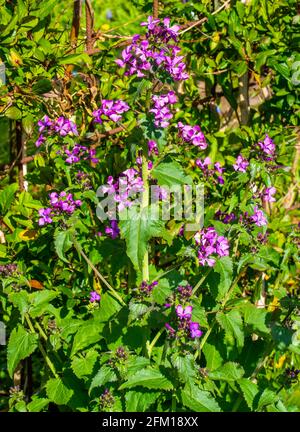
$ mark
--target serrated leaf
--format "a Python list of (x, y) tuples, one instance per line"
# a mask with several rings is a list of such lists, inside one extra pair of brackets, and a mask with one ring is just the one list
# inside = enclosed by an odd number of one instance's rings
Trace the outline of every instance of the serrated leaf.
[(132, 391), (128, 391), (125, 396), (126, 402), (126, 412), (145, 412), (156, 400), (159, 397), (160, 393), (151, 391), (144, 392)]
[(38, 345), (38, 339), (37, 335), (27, 332), (20, 324), (17, 328), (13, 329), (9, 339), (7, 350), (7, 362), (8, 372), (11, 378), (13, 375), (13, 373), (19, 362), (34, 352)]
[(238, 310), (232, 310), (226, 314), (222, 312), (217, 314), (217, 320), (225, 332), (225, 339), (228, 344), (232, 345), (237, 344), (238, 348), (242, 348), (244, 344), (244, 338), (243, 325), (242, 318)]
[(164, 186), (170, 186), (168, 187), (179, 185), (191, 185), (192, 181), (191, 177), (186, 175), (183, 171), (181, 166), (176, 162), (163, 162), (152, 169), (151, 174), (157, 180), (159, 185)]
[(91, 374), (94, 366), (98, 357), (98, 353), (94, 350), (89, 350), (91, 351), (86, 352), (84, 356), (85, 357), (74, 357), (72, 360), (71, 366), (73, 371), (76, 376), (80, 379)]
[(113, 369), (107, 366), (102, 366), (101, 368), (95, 376), (92, 381), (89, 390), (89, 395), (93, 389), (97, 387), (100, 387), (104, 385), (108, 382), (114, 382), (117, 380), (117, 376)]
[(259, 332), (266, 333), (270, 333), (270, 328), (269, 330), (266, 326), (265, 321), (266, 321), (267, 311), (262, 308), (258, 308), (254, 305), (250, 303), (246, 303), (248, 304), (243, 305), (241, 309), (243, 311), (245, 324), (249, 325), (254, 330), (261, 331)]
[(87, 321), (82, 324), (75, 335), (72, 347), (71, 354), (72, 358), (78, 351), (83, 349), (90, 345), (98, 342), (104, 337), (102, 332), (104, 325), (103, 323), (100, 323), (94, 320), (90, 320), (92, 321)]
[(178, 371), (179, 376), (184, 383), (188, 383), (193, 384), (194, 378), (195, 380), (196, 372), (195, 361), (193, 355), (189, 354), (185, 356), (179, 355), (176, 353), (172, 355), (171, 360), (172, 364)]
[(223, 361), (221, 354), (219, 352), (215, 346), (208, 343), (206, 343), (203, 348), (203, 352), (206, 360), (206, 367), (210, 370), (212, 371), (218, 368), (222, 365)]
[(228, 362), (214, 371), (209, 372), (209, 377), (214, 380), (231, 381), (236, 381), (240, 379), (241, 379), (244, 374), (244, 369), (237, 363), (232, 362)]
[(248, 406), (252, 411), (253, 408), (253, 402), (256, 395), (258, 394), (259, 390), (257, 385), (248, 379), (244, 378), (243, 378), (238, 381), (238, 383), (241, 389), (246, 402)]
[(129, 377), (127, 381), (119, 387), (119, 390), (140, 386), (151, 389), (169, 390), (173, 388), (172, 384), (158, 369), (148, 369), (140, 370), (133, 375)]
[(213, 397), (210, 392), (201, 390), (194, 385), (190, 386), (186, 386), (181, 392), (181, 396), (183, 404), (187, 407), (193, 411), (198, 412), (220, 412), (221, 410), (217, 402)]
[(59, 231), (55, 233), (55, 237), (54, 242), (56, 252), (60, 259), (65, 262), (68, 263), (68, 261), (65, 256), (65, 253), (70, 249), (73, 244), (72, 237), (70, 231), (65, 230), (67, 231)]
[(33, 400), (27, 404), (27, 408), (29, 412), (38, 412), (42, 411), (43, 408), (47, 407), (50, 401), (46, 398), (40, 398), (36, 397), (38, 398), (33, 398)]
[(232, 259), (228, 256), (224, 256), (217, 260), (217, 261), (214, 267), (214, 271), (220, 274), (220, 281), (218, 285), (218, 293), (216, 299), (218, 301), (222, 300), (225, 295), (228, 291), (231, 285), (232, 281), (233, 268)]
[(46, 391), (47, 395), (50, 400), (58, 405), (66, 405), (69, 401), (73, 395), (74, 391), (66, 386), (61, 378), (53, 378), (49, 380), (48, 381), (46, 385)]
[(168, 238), (167, 232), (165, 228), (165, 222), (161, 220), (157, 220), (151, 217), (151, 207), (147, 207), (140, 211), (135, 207), (131, 207), (128, 211), (126, 220), (120, 220), (119, 225), (122, 238), (125, 239), (127, 248), (126, 253), (131, 260), (136, 270), (141, 270), (143, 261), (147, 247), (148, 240), (153, 237), (159, 237)]

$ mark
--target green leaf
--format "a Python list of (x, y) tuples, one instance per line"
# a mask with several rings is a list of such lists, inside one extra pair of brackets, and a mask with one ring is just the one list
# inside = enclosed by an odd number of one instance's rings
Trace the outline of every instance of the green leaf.
[(221, 410), (218, 404), (211, 394), (210, 392), (201, 390), (194, 385), (190, 386), (186, 386), (181, 392), (182, 403), (187, 407), (193, 411), (198, 412), (220, 412)]
[(246, 402), (248, 406), (252, 411), (253, 407), (253, 402), (256, 395), (258, 394), (259, 390), (257, 385), (248, 379), (247, 378), (243, 378), (238, 381), (238, 382)]
[(79, 53), (77, 54), (73, 54), (67, 55), (59, 59), (58, 64), (64, 65), (73, 64), (79, 64), (83, 62), (89, 64), (91, 63), (91, 58), (85, 53)]
[(34, 396), (31, 402), (27, 404), (27, 408), (29, 412), (38, 412), (42, 411), (43, 408), (47, 407), (50, 401), (46, 398), (39, 398)]
[(18, 308), (22, 316), (26, 313), (29, 307), (29, 295), (26, 290), (22, 290), (18, 292), (13, 292), (9, 294), (9, 298), (13, 305)]
[(151, 174), (154, 178), (158, 180), (158, 184), (162, 186), (168, 186), (170, 187), (174, 185), (182, 185), (191, 184), (192, 180), (190, 176), (185, 175), (181, 167), (178, 163), (174, 162), (163, 162), (159, 164), (159, 165), (152, 169)]
[(258, 401), (257, 408), (256, 410), (259, 411), (263, 411), (263, 409), (267, 406), (276, 402), (277, 402), (278, 398), (278, 395), (274, 392), (266, 388), (261, 395)]
[(18, 184), (14, 183), (7, 186), (1, 191), (0, 192), (0, 203), (1, 211), (2, 215), (6, 213), (10, 207), (12, 202), (13, 202), (15, 193), (18, 189)]
[(45, 310), (48, 310), (51, 301), (59, 295), (59, 292), (57, 292), (52, 290), (48, 290), (44, 290), (36, 293), (32, 293), (28, 296), (31, 303), (29, 310), (30, 315), (34, 318), (43, 314)]
[(9, 108), (5, 111), (5, 116), (9, 118), (9, 119), (18, 120), (22, 118), (22, 113), (17, 107), (13, 106)]
[(89, 395), (93, 389), (97, 387), (100, 387), (104, 385), (108, 382), (113, 382), (117, 381), (117, 376), (113, 369), (107, 366), (102, 366), (102, 367), (95, 376), (92, 381), (89, 390)]
[(83, 349), (92, 344), (99, 342), (103, 337), (102, 332), (104, 325), (103, 323), (100, 323), (95, 320), (91, 320), (83, 323), (75, 335), (72, 347), (71, 354), (72, 358), (78, 351)]
[(267, 314), (267, 311), (262, 308), (259, 308), (254, 305), (250, 303), (246, 303), (248, 304), (243, 305), (241, 309), (244, 315), (244, 318), (245, 324), (249, 325), (254, 330), (256, 330), (263, 333), (270, 333), (270, 329), (267, 328), (265, 323)]
[(244, 374), (244, 369), (238, 364), (233, 362), (229, 362), (213, 371), (209, 372), (209, 377), (214, 380), (231, 381), (235, 381), (241, 379)]
[(193, 384), (196, 374), (196, 368), (195, 361), (193, 355), (189, 354), (185, 356), (182, 356), (177, 353), (176, 353), (172, 355), (171, 360), (174, 367), (178, 370), (178, 374), (181, 379), (184, 383), (188, 383)]
[(165, 222), (161, 220), (157, 220), (151, 216), (151, 207), (147, 207), (140, 211), (135, 207), (131, 207), (128, 211), (127, 219), (119, 222), (120, 229), (122, 238), (125, 239), (127, 248), (127, 255), (131, 260), (136, 270), (141, 270), (144, 256), (147, 249), (147, 244), (151, 237), (161, 237), (168, 238), (167, 232), (165, 228)]
[(228, 256), (224, 256), (217, 260), (217, 261), (214, 267), (214, 271), (220, 274), (220, 281), (218, 285), (218, 293), (216, 299), (218, 301), (222, 300), (225, 295), (228, 291), (231, 285), (232, 281), (233, 268), (232, 259)]
[(48, 380), (48, 381), (46, 385), (46, 391), (47, 395), (50, 400), (58, 405), (66, 405), (69, 401), (73, 395), (74, 391), (66, 386), (61, 378), (55, 378)]
[(10, 336), (7, 349), (7, 358), (8, 372), (10, 377), (12, 377), (13, 373), (19, 362), (27, 357), (34, 352), (38, 345), (38, 339), (37, 335), (28, 332), (20, 325), (13, 330)]
[(152, 369), (148, 369), (140, 370), (133, 375), (129, 377), (127, 381), (119, 387), (119, 390), (140, 386), (150, 389), (154, 389), (169, 390), (173, 388), (172, 384), (161, 372), (156, 369)]
[(222, 365), (223, 361), (221, 355), (215, 346), (208, 343), (206, 343), (203, 348), (203, 352), (206, 360), (206, 367), (210, 370), (212, 371), (218, 368)]
[(76, 376), (80, 379), (86, 376), (89, 376), (92, 372), (95, 364), (98, 357), (98, 353), (94, 350), (90, 350), (82, 357), (74, 357), (72, 360), (71, 366), (73, 371)]
[(237, 344), (238, 348), (242, 348), (244, 344), (244, 338), (243, 325), (242, 318), (238, 310), (231, 310), (230, 312), (226, 313), (221, 312), (217, 314), (217, 320), (225, 332), (225, 341), (230, 345)]
[(159, 397), (160, 393), (151, 391), (143, 392), (133, 391), (129, 391), (125, 394), (126, 404), (126, 412), (145, 412), (156, 400)]
[(32, 87), (32, 92), (36, 94), (43, 94), (51, 91), (52, 87), (51, 81), (49, 79), (43, 78), (41, 79), (39, 79)]
[(128, 375), (132, 375), (134, 374), (138, 371), (145, 368), (150, 365), (150, 360), (144, 357), (138, 356), (134, 356), (136, 357), (130, 357), (128, 361), (127, 360), (126, 368)]
[(54, 243), (56, 252), (60, 259), (65, 262), (68, 263), (68, 261), (65, 256), (65, 254), (71, 247), (73, 245), (71, 233), (71, 232), (67, 230), (65, 231), (57, 231), (56, 230)]

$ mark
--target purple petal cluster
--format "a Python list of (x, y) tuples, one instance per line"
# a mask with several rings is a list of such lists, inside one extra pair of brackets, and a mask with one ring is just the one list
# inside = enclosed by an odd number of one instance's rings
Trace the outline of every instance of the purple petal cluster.
[(105, 121), (111, 120), (111, 121), (115, 122), (119, 121), (122, 117), (123, 113), (129, 110), (129, 107), (127, 103), (121, 100), (109, 100), (103, 99), (100, 108), (94, 111), (92, 114), (94, 118), (94, 122), (102, 124), (104, 120)]
[(243, 157), (242, 155), (238, 155), (238, 156), (236, 159), (235, 164), (233, 164), (233, 167), (235, 171), (237, 171), (245, 173), (249, 164), (248, 160)]
[(191, 320), (193, 307), (190, 304), (184, 307), (180, 304), (176, 306), (175, 310), (178, 320), (179, 318), (178, 328), (177, 332), (173, 327), (171, 327), (169, 323), (166, 323), (165, 326), (170, 336), (174, 337), (178, 336), (180, 338), (181, 335), (185, 335), (192, 339), (199, 338), (203, 334), (201, 330), (198, 322), (192, 322)]
[(49, 195), (50, 199), (50, 206), (47, 208), (43, 208), (38, 211), (40, 217), (37, 223), (41, 226), (48, 224), (53, 222), (53, 217), (59, 214), (64, 214), (62, 213), (71, 214), (74, 212), (76, 208), (81, 206), (82, 203), (81, 200), (74, 200), (71, 193), (67, 193), (63, 191), (59, 194), (55, 192), (53, 192)]
[(273, 195), (277, 194), (276, 193), (276, 188), (274, 187), (269, 187), (265, 188), (262, 194), (262, 200), (265, 202), (275, 202), (276, 200)]
[(166, 18), (162, 21), (149, 16), (147, 22), (141, 23), (141, 26), (146, 26), (148, 30), (146, 34), (146, 39), (138, 34), (133, 37), (131, 44), (122, 51), (122, 58), (115, 61), (121, 68), (126, 67), (125, 75), (135, 75), (138, 77), (144, 77), (146, 73), (150, 71), (155, 73), (157, 69), (163, 72), (167, 72), (175, 81), (187, 80), (188, 76), (185, 63), (182, 61), (184, 57), (179, 55), (180, 49), (176, 44), (178, 36), (179, 26), (170, 26), (170, 19)]
[(186, 142), (191, 143), (201, 149), (206, 149), (207, 147), (207, 143), (204, 135), (202, 131), (201, 130), (200, 126), (196, 125), (195, 126), (185, 125), (181, 122), (179, 122), (178, 125), (179, 132), (179, 136)]
[(76, 124), (70, 120), (62, 116), (55, 120), (51, 120), (46, 114), (44, 118), (38, 121), (39, 130), (40, 134), (37, 141), (35, 142), (36, 147), (40, 147), (44, 143), (46, 139), (45, 135), (49, 135), (58, 134), (62, 137), (69, 135), (73, 135), (78, 136), (78, 133)]
[(149, 284), (145, 281), (143, 281), (140, 285), (139, 290), (141, 294), (144, 294), (149, 295), (152, 291), (154, 287), (158, 285), (158, 282), (156, 281), (154, 281)]
[(125, 171), (121, 173), (118, 179), (115, 179), (110, 175), (107, 180), (107, 184), (101, 187), (103, 193), (107, 193), (112, 196), (114, 200), (118, 203), (118, 211), (121, 211), (128, 207), (132, 206), (133, 202), (128, 198), (135, 198), (137, 193), (143, 192), (143, 181), (141, 175), (138, 171), (133, 168), (130, 168)]
[(216, 261), (215, 256), (216, 255), (220, 257), (229, 255), (229, 243), (227, 239), (223, 236), (219, 236), (215, 229), (212, 227), (207, 227), (209, 228), (204, 228), (196, 233), (194, 237), (196, 243), (198, 247), (198, 254), (199, 264), (203, 266), (207, 265), (211, 267), (214, 266)]
[(253, 223), (258, 226), (263, 226), (267, 225), (267, 220), (262, 210), (258, 209), (258, 208), (256, 205), (254, 208), (254, 212), (252, 216), (250, 218)]
[(222, 221), (224, 224), (228, 224), (233, 222), (233, 221), (237, 219), (236, 215), (233, 212), (229, 213), (223, 212), (220, 210), (218, 210), (215, 214), (215, 218), (218, 220)]
[(93, 292), (90, 292), (90, 300), (88, 300), (92, 303), (97, 302), (101, 300), (101, 296), (95, 291), (91, 291)]
[(117, 238), (118, 237), (120, 233), (120, 229), (119, 229), (117, 220), (111, 220), (110, 222), (110, 226), (107, 226), (105, 229), (105, 233), (111, 237), (113, 239)]
[(66, 161), (69, 164), (74, 164), (79, 162), (82, 160), (89, 160), (94, 163), (98, 163), (99, 159), (95, 157), (96, 151), (96, 149), (89, 149), (85, 146), (79, 145), (80, 144), (75, 144), (73, 148), (71, 150), (65, 149), (65, 155), (67, 156)]
[(197, 159), (195, 163), (201, 170), (203, 174), (206, 178), (211, 178), (216, 177), (216, 181), (220, 184), (224, 184), (224, 179), (222, 175), (224, 171), (224, 169), (218, 161), (214, 164), (213, 164), (210, 158), (206, 157), (203, 162), (201, 159)]
[(153, 140), (149, 140), (148, 143), (148, 156), (150, 156), (154, 154), (154, 155), (158, 156), (159, 152), (158, 151), (157, 143)]
[(264, 140), (259, 142), (258, 145), (263, 154), (263, 159), (268, 160), (273, 160), (273, 159), (275, 155), (275, 149), (276, 149), (274, 141), (266, 134)]
[(167, 94), (155, 95), (152, 96), (153, 107), (149, 111), (153, 113), (155, 119), (154, 123), (156, 127), (165, 128), (169, 126), (169, 121), (174, 115), (171, 113), (169, 105), (174, 105), (177, 101), (177, 97), (173, 91), (169, 91)]

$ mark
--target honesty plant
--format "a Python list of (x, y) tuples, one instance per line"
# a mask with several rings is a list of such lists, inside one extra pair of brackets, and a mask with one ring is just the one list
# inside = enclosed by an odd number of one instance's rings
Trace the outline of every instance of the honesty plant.
[[(11, 326), (7, 352), (8, 373), (11, 380), (20, 363), (32, 361), (39, 381), (31, 395), (18, 388), (11, 393), (9, 409), (19, 411), (65, 410), (80, 411), (292, 411), (296, 405), (289, 392), (298, 378), (299, 346), (298, 300), (287, 293), (291, 273), (297, 278), (300, 231), (298, 220), (289, 218), (280, 207), (283, 190), (278, 178), (289, 173), (281, 159), (281, 138), (267, 125), (261, 130), (242, 127), (231, 147), (222, 147), (223, 132), (213, 133), (192, 99), (198, 84), (186, 43), (179, 47), (182, 28), (169, 18), (157, 19), (150, 16), (141, 25), (141, 32), (121, 43), (122, 49), (111, 47), (101, 59), (98, 81), (72, 71), (72, 80), (82, 80), (73, 106), (63, 111), (52, 101), (39, 116), (32, 141), (35, 169), (28, 176), (31, 191), (17, 192), (17, 187), (10, 185), (0, 195), (7, 246), (0, 272), (3, 281), (2, 304), (8, 304), (5, 318)], [(191, 193), (200, 185), (204, 204), (201, 215), (195, 211), (200, 200)], [(280, 232), (289, 224), (293, 227), (288, 234)], [(281, 370), (286, 363), (290, 366), (284, 374)], [(88, 82), (90, 93), (83, 91)]]

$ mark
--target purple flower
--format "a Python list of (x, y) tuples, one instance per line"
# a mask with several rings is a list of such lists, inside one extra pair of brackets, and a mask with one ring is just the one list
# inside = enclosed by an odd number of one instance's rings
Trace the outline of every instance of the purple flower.
[(190, 319), (192, 315), (192, 306), (187, 306), (184, 308), (180, 305), (179, 305), (175, 308), (177, 316), (181, 319)]
[(68, 119), (65, 119), (65, 118), (61, 116), (55, 121), (54, 128), (55, 132), (58, 132), (61, 136), (65, 137), (64, 136), (72, 134), (77, 136), (78, 134), (77, 128), (75, 123), (74, 123)]
[(47, 130), (53, 126), (53, 122), (51, 121), (47, 115), (45, 115), (43, 119), (38, 121), (39, 131), (41, 133)]
[(167, 330), (171, 336), (175, 336), (176, 332), (174, 328), (169, 325), (171, 324), (166, 323), (165, 326)]
[(40, 147), (45, 141), (46, 139), (43, 135), (39, 135), (39, 136), (36, 142), (35, 143), (36, 147)]
[(91, 303), (95, 302), (100, 301), (101, 297), (96, 291), (92, 291), (91, 293), (90, 291), (90, 301)]
[(272, 196), (276, 194), (276, 188), (274, 187), (268, 187), (270, 188), (265, 188), (265, 190), (263, 192), (262, 197), (263, 201), (268, 202), (274, 202), (277, 200)]
[(229, 243), (227, 239), (223, 236), (219, 236), (213, 227), (204, 228), (196, 233), (194, 237), (195, 241), (198, 246), (198, 254), (199, 264), (203, 266), (207, 265), (211, 267), (214, 266), (216, 261), (213, 255), (216, 254), (221, 257), (229, 255)]
[(156, 95), (152, 95), (152, 100), (155, 106), (148, 111), (154, 113), (155, 121), (154, 123), (156, 127), (160, 127), (164, 128), (169, 125), (169, 121), (173, 116), (170, 110), (168, 105), (171, 105), (177, 102), (177, 98), (174, 92), (172, 90), (166, 94)]
[(52, 209), (50, 208), (43, 208), (38, 210), (39, 215), (41, 216), (38, 221), (39, 226), (42, 226), (46, 224), (52, 223), (53, 220), (52, 219), (50, 216), (52, 212)]
[(234, 165), (233, 163), (233, 167), (235, 171), (239, 171), (245, 173), (248, 166), (249, 166), (249, 162), (241, 155), (237, 155), (239, 156), (236, 159), (236, 161)]
[(95, 110), (92, 114), (94, 118), (94, 122), (102, 124), (104, 120), (110, 120), (114, 122), (118, 121), (122, 118), (122, 114), (130, 109), (127, 103), (121, 100), (108, 100), (104, 99), (101, 104), (101, 107), (97, 110)]
[(263, 212), (264, 211), (259, 210), (257, 206), (255, 206), (254, 209), (254, 213), (250, 218), (252, 222), (256, 224), (258, 226), (262, 226), (267, 225), (267, 221), (265, 216)]
[(153, 140), (149, 140), (148, 143), (148, 156), (151, 156), (152, 153), (157, 156), (158, 154), (158, 150), (157, 143)]
[(112, 220), (111, 222), (110, 220), (110, 227), (106, 227), (105, 229), (105, 233), (107, 234), (113, 239), (117, 238), (119, 236), (120, 230), (118, 226), (118, 224), (116, 220)]
[(272, 139), (266, 134), (265, 138), (263, 142), (259, 142), (258, 144), (261, 149), (266, 155), (273, 156), (275, 152), (275, 145)]
[(193, 126), (185, 125), (181, 122), (179, 122), (178, 125), (179, 132), (179, 136), (182, 137), (183, 140), (196, 146), (203, 150), (207, 148), (207, 143), (204, 135), (202, 131), (201, 130), (200, 126), (197, 125)]
[(199, 328), (199, 323), (195, 322), (191, 322), (189, 323), (190, 337), (194, 339), (197, 338), (201, 337), (203, 333)]

